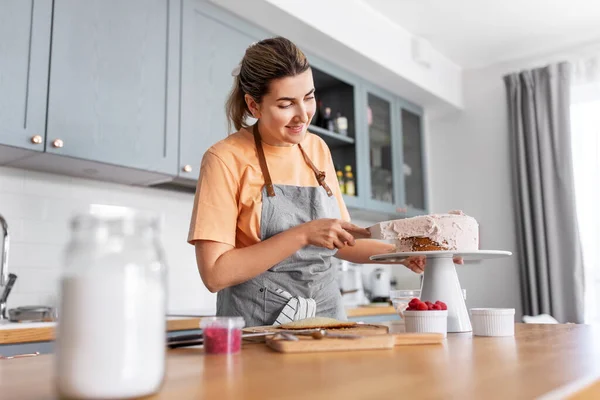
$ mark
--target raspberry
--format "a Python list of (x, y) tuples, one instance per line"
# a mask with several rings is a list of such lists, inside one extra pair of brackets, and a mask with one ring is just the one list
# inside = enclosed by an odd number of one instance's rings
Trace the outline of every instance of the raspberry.
[(428, 308), (431, 304), (432, 305), (434, 304), (429, 301), (426, 301), (423, 303), (427, 304)]
[(432, 310), (442, 310), (442, 308), (439, 304), (435, 304), (432, 306)]
[(428, 308), (427, 304), (426, 304), (422, 302), (421, 302), (417, 305), (416, 309), (421, 311), (426, 310), (428, 310)]
[(447, 310), (447, 305), (443, 302), (440, 301), (438, 305), (441, 307), (441, 310)]
[(413, 300), (412, 298), (408, 304), (410, 305), (408, 306), (414, 306), (416, 305), (421, 301), (417, 298), (413, 298)]

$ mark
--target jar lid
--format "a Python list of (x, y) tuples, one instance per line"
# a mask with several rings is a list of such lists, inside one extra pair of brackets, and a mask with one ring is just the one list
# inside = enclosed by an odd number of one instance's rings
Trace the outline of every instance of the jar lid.
[(243, 317), (235, 316), (217, 316), (213, 317), (202, 317), (200, 321), (200, 329), (213, 328), (238, 329), (244, 328), (245, 324)]
[(471, 315), (487, 315), (491, 316), (502, 315), (514, 315), (515, 313), (515, 309), (513, 308), (472, 308), (471, 310), (470, 308)]

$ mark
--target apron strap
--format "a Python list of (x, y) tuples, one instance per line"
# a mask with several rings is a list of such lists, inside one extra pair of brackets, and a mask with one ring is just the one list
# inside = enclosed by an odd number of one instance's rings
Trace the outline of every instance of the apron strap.
[[(258, 155), (259, 163), (265, 182), (268, 197), (274, 197), (275, 193), (274, 189), (266, 161), (259, 131), (258, 130), (258, 123), (255, 123), (253, 127), (253, 135), (254, 137)], [(325, 190), (328, 196), (331, 197), (333, 193), (325, 181), (326, 175), (325, 171), (320, 171), (312, 162), (299, 143), (298, 146), (307, 164), (313, 171), (318, 182)]]
[(306, 162), (310, 167), (313, 171), (318, 182), (325, 190), (328, 196), (331, 197), (333, 193), (330, 188), (325, 182), (326, 174), (324, 171), (319, 171), (316, 167), (305, 152), (301, 145), (299, 143), (298, 146), (301, 151), (304, 158)]
[(268, 168), (259, 132), (258, 131), (258, 123), (255, 123), (253, 129), (253, 133), (256, 145), (258, 155), (259, 163), (265, 182), (268, 197), (274, 197), (275, 193), (274, 189)]

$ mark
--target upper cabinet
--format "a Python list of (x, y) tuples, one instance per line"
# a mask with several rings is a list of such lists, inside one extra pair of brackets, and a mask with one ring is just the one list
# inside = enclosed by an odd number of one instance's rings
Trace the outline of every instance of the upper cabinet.
[(392, 117), (394, 101), (394, 97), (374, 87), (367, 86), (363, 96), (365, 107), (361, 109), (365, 116), (365, 129), (368, 139), (367, 156), (368, 162), (367, 191), (367, 207), (389, 213), (395, 213), (397, 206), (400, 202), (401, 191), (397, 165), (400, 164), (398, 148), (400, 150), (397, 127)]
[(52, 0), (1, 0), (0, 5), (0, 144), (34, 150), (43, 151), (45, 129), (47, 88)]
[(365, 149), (366, 169), (368, 173), (366, 177), (366, 186), (367, 194), (364, 208), (368, 210), (401, 216), (411, 216), (427, 213), (425, 170), (422, 123), (422, 109), (404, 101), (400, 98), (365, 82), (363, 86), (361, 113), (364, 117), (364, 129), (367, 142)]
[(180, 1), (174, 0), (88, 0), (55, 0), (50, 70), (46, 152), (122, 166), (171, 174), (176, 174), (178, 154), (180, 25)]
[(320, 136), (327, 144), (331, 152), (341, 191), (348, 206), (353, 207), (361, 207), (363, 203), (363, 188), (361, 187), (362, 177), (356, 175), (360, 165), (363, 161), (360, 152), (359, 128), (356, 111), (359, 103), (359, 80), (337, 67), (316, 57), (308, 55), (312, 70), (317, 104), (315, 113), (309, 127), (309, 131)]
[[(157, 185), (174, 183), (194, 187), (205, 150), (235, 129), (228, 126), (225, 105), (234, 81), (232, 71), (239, 63), (249, 45), (272, 35), (205, 0), (0, 0), (0, 164), (134, 184)], [(330, 148), (340, 187), (349, 208), (379, 213), (372, 218), (407, 216), (428, 212), (422, 110), (332, 63), (308, 53), (316, 91), (317, 109), (308, 131), (322, 137)]]
[(425, 156), (425, 152), (423, 140), (423, 130), (422, 111), (416, 107), (400, 101), (397, 109), (395, 117), (400, 123), (401, 128), (402, 150), (402, 164), (401, 169), (404, 192), (403, 207), (406, 207), (408, 215), (412, 215), (424, 213), (428, 210), (426, 186)]
[[(205, 2), (196, 0), (185, 0), (183, 4), (181, 85), (181, 124), (179, 177), (197, 180), (202, 156), (210, 146), (222, 139), (236, 128), (229, 129), (225, 112), (225, 104), (234, 81), (232, 71), (241, 61), (247, 47), (257, 40), (214, 16), (217, 11), (215, 7), (209, 7)], [(207, 13), (211, 9), (213, 14)]]

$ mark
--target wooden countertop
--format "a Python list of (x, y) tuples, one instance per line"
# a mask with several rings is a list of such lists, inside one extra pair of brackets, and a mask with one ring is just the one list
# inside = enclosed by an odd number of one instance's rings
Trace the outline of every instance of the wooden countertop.
[[(24, 323), (22, 324), (10, 324), (9, 329), (0, 325), (0, 345), (7, 344), (25, 343), (49, 341), (54, 340), (55, 323)], [(396, 310), (391, 306), (361, 306), (363, 307), (350, 308), (346, 309), (348, 317), (361, 317), (379, 315), (394, 315)], [(200, 317), (170, 317), (167, 321), (167, 330), (171, 331), (190, 330), (199, 328)]]
[(381, 315), (395, 315), (396, 312), (393, 306), (389, 305), (387, 306), (362, 306), (350, 308), (347, 308), (346, 311), (348, 317), (361, 317)]
[[(244, 344), (241, 354), (230, 356), (205, 356), (201, 348), (187, 348), (168, 351), (167, 374), (162, 390), (151, 399), (259, 399), (263, 400), (287, 398), (319, 400), (330, 399), (429, 398), (492, 399), (530, 399), (555, 391), (562, 394), (559, 398), (568, 398), (568, 392), (560, 392), (561, 388), (572, 385), (579, 394), (575, 398), (600, 398), (600, 386), (590, 379), (600, 376), (599, 329), (583, 325), (529, 325), (517, 324), (516, 337), (500, 338), (474, 337), (470, 334), (449, 334), (444, 345), (400, 346), (392, 350), (299, 354), (281, 354), (270, 350), (263, 344)], [(46, 355), (37, 357), (0, 361), (0, 375), (2, 379), (2, 393), (23, 400), (55, 399), (52, 377), (53, 355)], [(577, 381), (586, 378), (588, 385), (577, 386)]]
[[(7, 344), (25, 343), (51, 341), (55, 339), (55, 323), (23, 323), (21, 324), (15, 323), (8, 326), (2, 326), (0, 330), (0, 345)], [(200, 317), (168, 317), (167, 322), (167, 331), (174, 331), (199, 329)]]

